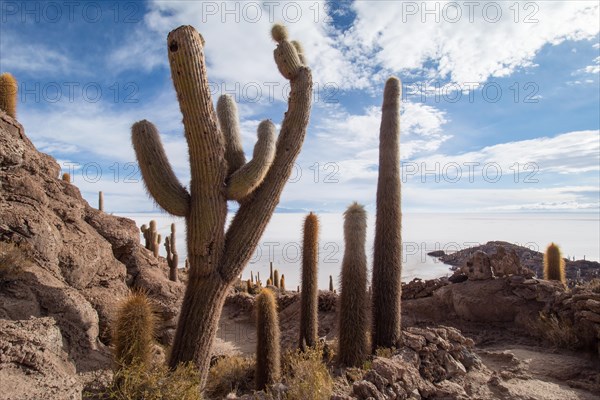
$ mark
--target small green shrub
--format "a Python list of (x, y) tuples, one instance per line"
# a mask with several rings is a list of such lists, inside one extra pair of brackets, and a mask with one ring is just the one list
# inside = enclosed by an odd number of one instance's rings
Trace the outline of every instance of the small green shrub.
[(307, 348), (303, 351), (299, 350), (288, 352), (284, 357), (284, 383), (288, 386), (287, 399), (294, 400), (298, 399), (309, 400), (327, 400), (331, 397), (333, 390), (333, 380), (327, 367), (322, 359), (323, 350), (322, 345), (318, 345), (314, 348)]
[(228, 394), (233, 392), (239, 395), (251, 391), (254, 387), (254, 369), (255, 367), (253, 359), (236, 356), (222, 358), (217, 361), (214, 366), (210, 369), (208, 378), (204, 393), (207, 398), (214, 399), (220, 399), (225, 398)]

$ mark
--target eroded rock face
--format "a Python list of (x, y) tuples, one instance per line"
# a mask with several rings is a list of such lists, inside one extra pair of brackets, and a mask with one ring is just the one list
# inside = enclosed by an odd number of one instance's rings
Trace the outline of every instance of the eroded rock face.
[(514, 249), (511, 249), (508, 253), (504, 246), (498, 246), (496, 253), (490, 256), (490, 260), (492, 269), (494, 276), (501, 277), (517, 274), (521, 274), (522, 270), (519, 257)]
[(76, 367), (70, 360), (63, 348), (63, 338), (60, 331), (53, 318), (35, 318), (28, 320), (12, 321), (0, 319), (0, 363), (0, 398), (8, 400), (48, 400), (61, 399), (70, 400), (81, 399), (82, 387), (75, 377)]
[(77, 368), (78, 372), (110, 367), (110, 357), (107, 346), (110, 341), (110, 324), (117, 302), (128, 293), (130, 287), (144, 288), (156, 303), (163, 322), (160, 336), (166, 343), (171, 336), (167, 332), (173, 329), (183, 291), (183, 284), (168, 281), (168, 268), (163, 259), (155, 259), (140, 243), (140, 235), (134, 221), (109, 215), (91, 207), (82, 197), (76, 186), (59, 179), (60, 167), (53, 158), (37, 151), (18, 122), (0, 110), (0, 241), (19, 244), (29, 261), (20, 263), (18, 272), (0, 280), (0, 319), (25, 320), (31, 318), (48, 317), (55, 321), (65, 345), (66, 352)]

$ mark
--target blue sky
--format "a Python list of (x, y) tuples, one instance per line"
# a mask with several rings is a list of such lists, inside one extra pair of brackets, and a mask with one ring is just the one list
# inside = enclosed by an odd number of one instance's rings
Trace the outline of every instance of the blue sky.
[(373, 208), (376, 185), (380, 107), (383, 84), (389, 75), (398, 75), (405, 85), (402, 112), (403, 207), (405, 211), (582, 211), (598, 213), (600, 206), (600, 9), (597, 1), (436, 2), (364, 1), (331, 3), (308, 0), (299, 2), (202, 2), (198, 1), (100, 2), (0, 2), (0, 72), (12, 72), (20, 83), (19, 119), (38, 148), (54, 156), (66, 171), (73, 165), (73, 181), (93, 205), (99, 190), (104, 191), (107, 212), (139, 212), (156, 210), (143, 190), (130, 142), (130, 125), (145, 118), (159, 127), (169, 156), (182, 182), (188, 180), (187, 151), (166, 56), (166, 33), (180, 25), (193, 24), (205, 37), (209, 79), (215, 90), (214, 101), (222, 91), (235, 95), (239, 103), (244, 146), (250, 158), (259, 121), (267, 117), (280, 124), (285, 110), (285, 81), (278, 73), (271, 53), (275, 46), (268, 33), (272, 22), (286, 23), (293, 38), (303, 42), (315, 80), (315, 95), (308, 135), (295, 172), (282, 197), (279, 211), (339, 212), (355, 199)]

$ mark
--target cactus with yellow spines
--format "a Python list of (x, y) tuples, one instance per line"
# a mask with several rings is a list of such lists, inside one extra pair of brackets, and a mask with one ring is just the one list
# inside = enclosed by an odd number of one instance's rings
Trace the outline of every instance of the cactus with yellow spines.
[(299, 347), (303, 350), (307, 347), (313, 347), (317, 344), (318, 336), (318, 238), (319, 222), (316, 214), (311, 212), (306, 216), (304, 224), (303, 233), (301, 289), (301, 306)]
[(4, 111), (11, 117), (16, 119), (17, 98), (18, 86), (16, 79), (9, 73), (4, 73), (0, 75), (0, 110)]
[(176, 227), (173, 222), (171, 225), (171, 231), (170, 235), (165, 238), (165, 242), (164, 244), (167, 255), (166, 257), (169, 268), (169, 279), (175, 282), (177, 281), (178, 263), (178, 253), (176, 247)]
[(279, 287), (282, 293), (286, 291), (285, 284), (285, 278), (284, 274), (282, 274), (280, 280)]
[(401, 337), (401, 277), (402, 267), (401, 244), (401, 197), (400, 174), (400, 110), (401, 85), (399, 79), (391, 76), (385, 84), (380, 131), (379, 156), (379, 169), (376, 202), (376, 216), (372, 280), (372, 318), (371, 343), (373, 352), (379, 347), (397, 347)]
[(66, 182), (67, 183), (71, 183), (71, 177), (69, 173), (63, 173), (62, 178), (62, 180)]
[[(312, 78), (310, 70), (300, 62), (296, 50), (286, 37), (274, 36), (278, 44), (273, 54), (279, 70), (290, 82), (291, 89), (288, 104), (279, 135), (273, 142), (275, 147), (274, 156), (267, 165), (259, 165), (260, 175), (266, 170), (259, 183), (255, 174), (246, 174), (248, 181), (241, 182), (233, 176), (243, 177), (246, 163), (235, 170), (232, 152), (239, 154), (239, 145), (232, 145), (232, 135), (239, 135), (234, 124), (226, 124), (223, 117), (219, 122), (211, 97), (204, 57), (204, 40), (192, 26), (182, 26), (170, 32), (167, 38), (168, 55), (172, 79), (183, 116), (184, 133), (188, 143), (191, 174), (191, 181), (189, 189), (180, 183), (174, 173), (161, 143), (158, 130), (146, 120), (135, 123), (132, 128), (132, 141), (146, 188), (158, 205), (171, 214), (185, 218), (188, 253), (190, 265), (187, 285), (169, 360), (169, 366), (174, 369), (179, 363), (194, 361), (200, 369), (202, 382), (206, 379), (210, 358), (210, 349), (215, 337), (222, 308), (229, 289), (251, 257), (274, 211), (286, 182), (289, 178), (305, 137), (310, 112), (312, 89)], [(262, 122), (259, 131), (261, 151), (254, 153), (261, 160), (269, 159), (273, 127), (270, 122)], [(241, 203), (226, 232), (227, 201), (233, 197)], [(234, 113), (226, 112), (229, 119)]]
[(369, 321), (367, 312), (368, 308), (367, 285), (367, 261), (365, 248), (367, 220), (367, 215), (364, 206), (354, 203), (344, 212), (344, 233), (345, 249), (342, 263), (340, 304), (339, 311), (338, 363), (345, 366), (362, 366), (368, 355), (368, 340), (367, 333)]
[(137, 364), (143, 366), (148, 364), (151, 360), (155, 329), (157, 320), (152, 304), (144, 292), (137, 291), (131, 293), (118, 305), (116, 313), (115, 324), (113, 329), (112, 340), (114, 347), (114, 359), (117, 365), (117, 369), (125, 368)]
[(556, 244), (552, 243), (547, 247), (544, 257), (544, 279), (549, 280), (553, 280), (563, 282), (561, 283), (566, 284), (566, 279), (565, 262), (563, 258), (559, 247)]
[(257, 336), (256, 359), (256, 390), (263, 390), (280, 380), (280, 333), (276, 299), (270, 289), (263, 289), (256, 299), (256, 311), (257, 319), (256, 324)]

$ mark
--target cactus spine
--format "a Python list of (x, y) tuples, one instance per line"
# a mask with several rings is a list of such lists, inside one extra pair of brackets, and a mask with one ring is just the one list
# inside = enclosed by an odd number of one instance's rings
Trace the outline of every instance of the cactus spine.
[(338, 360), (341, 365), (361, 367), (368, 354), (367, 328), (369, 322), (367, 312), (368, 307), (367, 286), (367, 262), (365, 249), (367, 218), (367, 214), (362, 205), (354, 203), (344, 212), (344, 235), (345, 247), (342, 265), (340, 305), (339, 310), (339, 356)]
[(176, 247), (176, 227), (173, 222), (171, 225), (171, 234), (165, 238), (165, 242), (164, 244), (166, 251), (167, 255), (166, 257), (169, 268), (169, 279), (175, 282), (177, 281), (178, 263), (178, 253)]
[(563, 258), (559, 247), (556, 244), (552, 243), (547, 247), (544, 257), (544, 279), (549, 280), (553, 280), (563, 282), (561, 283), (566, 284), (566, 280), (565, 263)]
[[(251, 257), (274, 211), (286, 182), (289, 178), (305, 137), (309, 118), (312, 94), (312, 78), (310, 69), (300, 63), (296, 50), (284, 36), (274, 37), (278, 43), (273, 55), (278, 68), (290, 82), (291, 88), (287, 111), (284, 116), (272, 159), (273, 124), (267, 121), (260, 123), (255, 165), (245, 164), (233, 172), (233, 153), (239, 152), (239, 146), (231, 143), (241, 135), (234, 124), (229, 124), (219, 118), (213, 105), (204, 56), (204, 40), (192, 26), (182, 26), (170, 32), (167, 38), (168, 55), (172, 79), (183, 116), (184, 133), (188, 143), (191, 177), (189, 190), (180, 183), (173, 171), (162, 145), (158, 130), (146, 119), (132, 125), (132, 141), (146, 188), (158, 205), (171, 214), (185, 217), (187, 242), (190, 267), (187, 285), (168, 364), (173, 370), (181, 362), (194, 361), (201, 372), (201, 382), (205, 382), (210, 360), (210, 350), (215, 337), (222, 308), (229, 289)], [(240, 201), (239, 209), (225, 230), (228, 198), (234, 198)], [(235, 174), (248, 180), (240, 182), (234, 178)], [(233, 112), (224, 112), (231, 119)]]
[(104, 196), (102, 191), (99, 191), (99, 205), (98, 209), (101, 211), (104, 211)]
[(400, 138), (400, 129), (399, 112), (401, 88), (399, 79), (391, 76), (385, 84), (380, 131), (379, 162), (379, 169), (377, 195), (372, 284), (373, 289), (371, 346), (373, 351), (379, 347), (396, 347), (401, 339), (401, 274), (402, 270), (401, 243), (401, 198), (399, 144)]
[(306, 218), (304, 224), (302, 258), (302, 268), (301, 313), (299, 346), (303, 350), (306, 346), (311, 347), (316, 345), (318, 338), (318, 231), (319, 228), (317, 216), (311, 212)]
[(15, 78), (9, 73), (4, 73), (0, 75), (0, 110), (4, 111), (11, 117), (16, 119), (17, 97), (18, 86)]
[(62, 178), (62, 180), (66, 182), (67, 183), (71, 183), (71, 177), (69, 173), (63, 173)]
[(145, 293), (139, 291), (130, 293), (119, 305), (117, 309), (115, 324), (112, 337), (112, 341), (114, 344), (114, 358), (118, 369), (137, 364), (146, 365), (150, 362), (156, 322), (156, 318), (151, 304)]
[(256, 390), (263, 390), (280, 379), (280, 333), (276, 301), (274, 296), (270, 289), (263, 289), (256, 300), (257, 314), (257, 321), (256, 325), (257, 333), (256, 364)]

